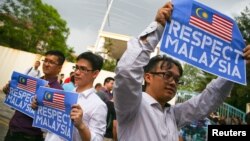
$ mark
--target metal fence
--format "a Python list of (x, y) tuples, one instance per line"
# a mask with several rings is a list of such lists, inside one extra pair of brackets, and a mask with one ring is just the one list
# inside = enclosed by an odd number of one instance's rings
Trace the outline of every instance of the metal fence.
[[(246, 113), (235, 107), (231, 105), (224, 102), (219, 108), (214, 111), (218, 112), (220, 117), (237, 117), (243, 122), (245, 122), (245, 117)], [(177, 95), (177, 101), (175, 102), (180, 103), (181, 103), (185, 101), (198, 94), (199, 93), (194, 92), (182, 91), (178, 91), (177, 93), (178, 97)]]

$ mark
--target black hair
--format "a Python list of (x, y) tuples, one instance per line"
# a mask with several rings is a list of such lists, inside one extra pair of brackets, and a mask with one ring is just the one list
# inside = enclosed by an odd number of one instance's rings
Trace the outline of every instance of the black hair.
[(104, 84), (105, 85), (107, 83), (111, 82), (109, 81), (114, 81), (114, 78), (112, 77), (107, 77), (106, 79), (105, 77)]
[(82, 53), (77, 57), (77, 61), (81, 59), (85, 59), (85, 60), (89, 61), (92, 66), (92, 70), (99, 70), (99, 72), (102, 68), (103, 64), (103, 58), (99, 55), (95, 54), (91, 52), (85, 52), (83, 53)]
[(180, 63), (180, 62), (171, 58), (166, 56), (167, 55), (158, 55), (150, 59), (149, 63), (145, 66), (144, 67), (144, 72), (147, 73), (155, 69), (156, 69), (156, 65), (160, 62), (161, 62), (161, 68), (166, 64), (168, 69), (170, 69), (174, 66), (172, 65), (176, 65), (178, 67), (180, 74), (181, 77), (183, 73), (183, 71), (182, 67)]
[(71, 73), (70, 71), (70, 76), (74, 74), (73, 70)]
[(42, 63), (38, 60), (35, 62), (39, 62), (40, 65)]
[(58, 65), (63, 65), (64, 61), (65, 61), (65, 57), (63, 53), (61, 51), (55, 50), (49, 50), (51, 51), (47, 51), (45, 54), (45, 56), (48, 55), (53, 55), (58, 57)]
[(95, 86), (96, 89), (98, 86), (102, 86), (101, 83), (97, 83)]

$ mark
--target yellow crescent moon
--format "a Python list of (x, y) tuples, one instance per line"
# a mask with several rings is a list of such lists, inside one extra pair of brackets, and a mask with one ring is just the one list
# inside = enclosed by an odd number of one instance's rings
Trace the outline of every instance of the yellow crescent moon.
[(45, 98), (46, 100), (50, 99), (50, 93), (46, 93)]
[(196, 15), (201, 18), (202, 18), (199, 14), (199, 12), (201, 9), (202, 8), (197, 8), (196, 11)]
[(23, 76), (19, 77), (19, 82), (23, 82), (23, 77), (21, 77)]

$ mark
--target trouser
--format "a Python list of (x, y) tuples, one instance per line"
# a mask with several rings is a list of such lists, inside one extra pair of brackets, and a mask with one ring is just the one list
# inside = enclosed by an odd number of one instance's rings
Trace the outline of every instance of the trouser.
[(44, 141), (44, 139), (42, 135), (29, 135), (24, 133), (18, 132), (13, 132), (9, 130), (8, 129), (7, 135), (5, 137), (4, 141)]

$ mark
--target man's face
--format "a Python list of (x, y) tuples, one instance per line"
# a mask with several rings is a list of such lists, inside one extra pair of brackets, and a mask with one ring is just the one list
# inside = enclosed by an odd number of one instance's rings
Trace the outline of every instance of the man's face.
[(62, 66), (63, 65), (59, 65), (58, 58), (57, 56), (53, 55), (46, 55), (43, 62), (43, 71), (46, 77), (47, 76), (56, 76), (60, 73)]
[(178, 67), (175, 65), (171, 66), (173, 67), (169, 69), (167, 69), (166, 65), (161, 68), (161, 63), (162, 62), (158, 63), (154, 71), (150, 72), (145, 74), (145, 80), (148, 84), (147, 85), (147, 92), (153, 97), (161, 104), (163, 104), (169, 101), (174, 97), (176, 93), (179, 80), (180, 77), (180, 73)]
[(77, 61), (75, 68), (75, 74), (74, 72), (75, 80), (75, 85), (79, 87), (92, 87), (94, 79), (96, 78), (99, 72), (98, 70), (94, 71), (93, 70), (92, 66), (89, 61), (84, 59), (81, 59)]
[(35, 62), (35, 67), (39, 68), (38, 67), (40, 66), (40, 62), (38, 61)]
[(105, 84), (105, 88), (106, 87), (108, 91), (112, 91), (114, 82), (115, 81), (111, 80)]

